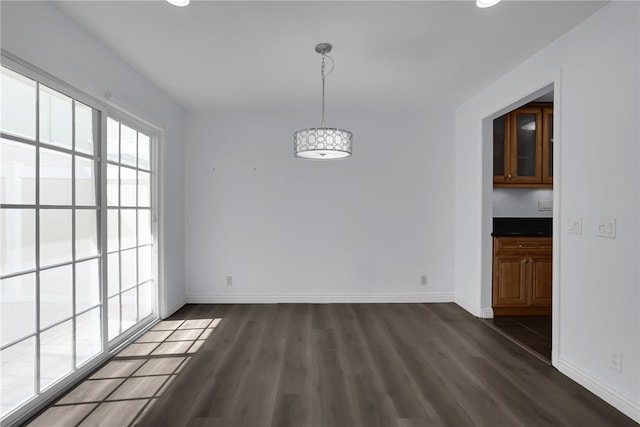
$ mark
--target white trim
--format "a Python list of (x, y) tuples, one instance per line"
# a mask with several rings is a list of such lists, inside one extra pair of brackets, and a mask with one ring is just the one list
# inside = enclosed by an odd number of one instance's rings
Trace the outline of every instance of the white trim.
[(467, 311), (471, 314), (479, 318), (478, 314), (475, 309), (475, 305), (465, 299), (455, 295), (454, 300), (455, 303), (462, 308)]
[(404, 294), (360, 294), (338, 295), (308, 294), (292, 295), (279, 295), (275, 294), (271, 295), (255, 294), (233, 295), (229, 294), (207, 295), (188, 295), (185, 301), (190, 304), (259, 304), (263, 303), (267, 304), (280, 303), (435, 303), (454, 302), (453, 294), (447, 293), (420, 293), (410, 294), (406, 293)]
[(552, 321), (551, 340), (552, 347), (551, 360), (552, 366), (557, 368), (559, 363), (560, 348), (561, 304), (561, 280), (560, 282), (562, 264), (561, 259), (562, 226), (561, 221), (561, 181), (560, 166), (562, 161), (561, 156), (562, 126), (561, 122), (562, 116), (562, 91), (563, 87), (562, 80), (562, 67), (557, 71), (554, 86), (553, 138), (554, 138), (552, 158), (553, 158), (553, 190), (552, 247), (552, 310), (551, 317)]
[(481, 318), (489, 319), (494, 317), (494, 313), (492, 308), (481, 308)]
[(156, 258), (155, 272), (157, 276), (156, 288), (157, 290), (157, 311), (159, 318), (163, 319), (173, 314), (167, 305), (167, 289), (165, 253), (165, 222), (164, 218), (165, 206), (163, 195), (165, 186), (165, 174), (162, 167), (164, 158), (165, 142), (165, 130), (156, 135), (156, 145), (152, 153), (156, 155), (152, 159), (152, 187), (153, 191), (152, 196), (156, 199), (152, 199), (152, 218), (153, 230), (155, 233), (155, 252)]
[(560, 356), (558, 363), (558, 370), (571, 379), (596, 395), (635, 421), (640, 423), (640, 404), (637, 400), (614, 389), (601, 380), (589, 374), (564, 357)]
[(188, 303), (187, 298), (182, 298), (182, 299), (178, 301), (169, 307), (166, 308), (166, 315), (162, 317), (162, 319), (166, 319), (167, 318), (176, 312), (186, 304)]

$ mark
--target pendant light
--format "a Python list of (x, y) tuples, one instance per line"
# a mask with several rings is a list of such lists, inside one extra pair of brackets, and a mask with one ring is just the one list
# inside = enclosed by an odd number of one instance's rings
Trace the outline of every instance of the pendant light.
[[(341, 159), (351, 156), (352, 152), (352, 143), (353, 135), (350, 131), (334, 128), (329, 128), (325, 127), (325, 77), (333, 71), (334, 62), (332, 58), (326, 54), (332, 50), (332, 45), (328, 43), (321, 43), (315, 46), (315, 51), (322, 55), (321, 73), (322, 85), (322, 122), (321, 127), (300, 130), (294, 133), (294, 156), (305, 159), (326, 160)], [(331, 62), (331, 68), (327, 73), (325, 69), (325, 60), (327, 57)]]

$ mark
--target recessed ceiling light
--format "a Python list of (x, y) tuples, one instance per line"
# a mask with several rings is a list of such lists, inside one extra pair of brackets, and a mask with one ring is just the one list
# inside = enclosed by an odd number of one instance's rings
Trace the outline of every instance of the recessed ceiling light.
[(482, 8), (487, 8), (495, 5), (501, 1), (499, 0), (476, 0), (476, 3), (477, 7)]
[[(188, 5), (190, 2), (190, 0), (167, 0), (169, 3), (175, 6), (183, 7)], [(477, 0), (479, 1), (481, 0)]]

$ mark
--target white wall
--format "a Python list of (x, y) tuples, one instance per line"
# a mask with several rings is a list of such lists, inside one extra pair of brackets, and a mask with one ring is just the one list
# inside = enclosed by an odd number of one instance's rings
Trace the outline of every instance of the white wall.
[[(404, 113), (400, 112), (340, 113), (329, 111), (329, 125), (346, 127), (354, 133), (354, 155), (350, 159), (326, 162), (297, 159), (293, 157), (293, 131), (318, 124), (319, 111), (267, 113), (261, 112), (194, 112), (187, 115), (186, 192), (187, 242), (187, 292), (189, 301), (273, 302), (278, 301), (451, 301), (453, 297), (453, 216), (453, 112)], [(420, 285), (423, 273), (428, 276), (427, 286)], [(226, 286), (227, 275), (233, 276), (233, 286)]]
[(164, 262), (161, 267), (167, 289), (166, 304), (169, 309), (177, 308), (184, 303), (184, 211), (183, 207), (184, 171), (184, 110), (145, 79), (89, 33), (50, 2), (3, 2), (1, 4), (1, 45), (3, 49), (36, 66), (57, 78), (105, 102), (104, 93), (111, 92), (113, 101), (124, 106), (128, 111), (164, 128), (161, 148), (162, 192), (159, 196), (165, 208), (160, 214), (163, 218), (164, 228), (160, 231), (166, 250)]
[[(491, 141), (482, 126), (483, 119), (553, 82), (555, 87), (556, 136), (554, 198), (554, 363), (558, 369), (640, 422), (640, 350), (639, 269), (640, 245), (639, 126), (639, 4), (635, 2), (613, 2), (458, 108), (456, 112), (456, 149), (455, 286), (456, 300), (475, 314), (482, 315), (490, 308), (491, 252), (490, 234), (492, 209), (491, 168)], [(617, 218), (617, 239), (596, 237), (596, 226), (600, 218)], [(567, 234), (568, 219), (582, 216), (583, 235)], [(622, 373), (607, 366), (612, 352), (622, 352)]]

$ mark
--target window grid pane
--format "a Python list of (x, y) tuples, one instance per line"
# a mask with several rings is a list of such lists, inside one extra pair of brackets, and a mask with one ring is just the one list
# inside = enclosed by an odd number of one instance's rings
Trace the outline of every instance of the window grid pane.
[(0, 167), (2, 171), (2, 185), (0, 191), (0, 203), (7, 204), (35, 204), (35, 184), (36, 150), (33, 145), (2, 138), (0, 149)]
[(0, 211), (0, 271), (6, 275), (22, 271), (30, 270), (36, 268), (36, 209), (12, 209), (2, 208)]
[(96, 356), (104, 352), (102, 336), (108, 331), (102, 321), (101, 265), (105, 265), (99, 245), (101, 208), (100, 193), (106, 190), (106, 182), (100, 183), (101, 112), (60, 92), (2, 66), (0, 162), (3, 173), (0, 191), (0, 272), (1, 345), (0, 366), (2, 389), (0, 395), (0, 418), (44, 391)]
[(0, 393), (1, 403), (0, 409), (3, 415), (8, 412), (36, 394), (35, 388), (36, 340), (34, 336), (13, 345), (5, 349), (0, 352), (0, 364), (2, 367), (2, 377)]
[(4, 346), (10, 343), (29, 336), (36, 332), (36, 277), (35, 273), (31, 273), (0, 280), (0, 306), (1, 310), (0, 317), (1, 322), (0, 331), (0, 346)]
[(31, 140), (35, 140), (36, 134), (36, 104), (37, 95), (36, 82), (3, 66), (2, 69), (0, 108), (2, 132), (21, 137)]
[(39, 133), (40, 141), (46, 143), (72, 149), (72, 128), (73, 124), (72, 115), (72, 99), (44, 85), (40, 85), (39, 98)]
[[(154, 313), (156, 299), (154, 238), (152, 231), (152, 137), (109, 117), (102, 121), (102, 112), (37, 81), (21, 75), (2, 65), (1, 148), (0, 158), (3, 172), (0, 194), (0, 269), (1, 345), (5, 346), (0, 355), (1, 384), (0, 418), (52, 386), (105, 351), (103, 342), (112, 341)], [(105, 220), (108, 234), (102, 235), (100, 223)], [(102, 161), (106, 162), (106, 176), (102, 177)], [(106, 195), (106, 207), (101, 200), (101, 194)]]
[(155, 266), (153, 244), (151, 210), (152, 203), (151, 138), (144, 134), (109, 117), (108, 122), (109, 165), (108, 181), (109, 207), (107, 227), (108, 243), (108, 290), (109, 342), (141, 320), (153, 313), (155, 296), (154, 273)]

